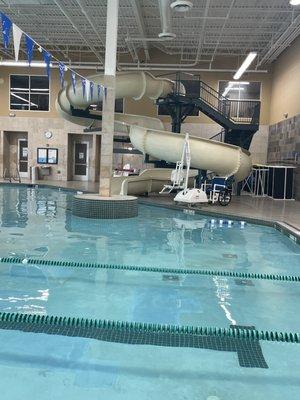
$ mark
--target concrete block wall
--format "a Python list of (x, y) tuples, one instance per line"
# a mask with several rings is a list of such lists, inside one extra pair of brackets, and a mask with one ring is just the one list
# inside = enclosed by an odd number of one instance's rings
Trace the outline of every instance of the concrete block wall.
[(269, 129), (268, 152), (268, 163), (285, 164), (295, 165), (297, 168), (294, 177), (295, 198), (300, 201), (300, 114), (284, 120), (270, 126)]

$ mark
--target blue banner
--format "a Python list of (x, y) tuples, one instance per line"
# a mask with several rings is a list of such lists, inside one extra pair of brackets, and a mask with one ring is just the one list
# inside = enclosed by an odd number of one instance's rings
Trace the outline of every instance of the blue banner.
[(74, 71), (71, 71), (71, 81), (73, 89), (74, 94), (76, 94), (76, 75)]
[(108, 88), (104, 87), (104, 91), (105, 99), (106, 101), (107, 95), (107, 89)]
[(10, 31), (12, 26), (12, 22), (11, 21), (5, 14), (1, 13), (2, 26), (2, 30), (4, 47), (7, 48), (8, 48), (9, 42)]
[(34, 42), (29, 35), (25, 35), (25, 40), (26, 44), (27, 54), (29, 65), (31, 64), (33, 55)]
[(85, 78), (81, 78), (82, 90), (83, 98), (85, 97), (86, 87), (86, 80)]
[(65, 69), (65, 65), (62, 63), (60, 62), (58, 63), (59, 67), (59, 71), (60, 79), (61, 87), (65, 86), (64, 85), (64, 79)]
[(97, 94), (99, 100), (101, 97), (101, 86), (99, 83), (97, 86)]
[(49, 80), (50, 78), (50, 67), (51, 57), (52, 57), (50, 53), (45, 50), (43, 50), (43, 57), (46, 64), (46, 69), (47, 75)]
[(90, 85), (90, 98), (92, 99), (93, 98), (94, 84), (91, 80)]

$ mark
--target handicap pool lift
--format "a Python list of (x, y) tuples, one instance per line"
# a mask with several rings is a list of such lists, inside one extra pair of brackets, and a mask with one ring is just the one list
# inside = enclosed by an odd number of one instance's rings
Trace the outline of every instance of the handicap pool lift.
[[(189, 189), (188, 187), (189, 173), (191, 161), (191, 157), (189, 141), (189, 134), (186, 132), (183, 148), (181, 160), (176, 163), (176, 168), (173, 172), (171, 178), (173, 185), (168, 185), (173, 188), (169, 192), (174, 189), (183, 189), (179, 192), (178, 192), (174, 199), (174, 203), (185, 203), (191, 206), (192, 205), (200, 203), (208, 203), (208, 199), (206, 193), (202, 189), (196, 188)], [(184, 169), (184, 164), (186, 165), (186, 169)], [(163, 192), (165, 188), (161, 191)]]

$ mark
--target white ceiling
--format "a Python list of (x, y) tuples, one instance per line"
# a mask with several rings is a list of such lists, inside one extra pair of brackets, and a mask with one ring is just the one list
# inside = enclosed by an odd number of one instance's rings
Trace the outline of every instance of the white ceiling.
[[(169, 55), (177, 55), (182, 64), (193, 64), (200, 60), (213, 61), (217, 56), (230, 55), (243, 56), (251, 50), (259, 53), (258, 64), (266, 64), (273, 61), (300, 33), (300, 7), (291, 7), (288, 0), (193, 0), (194, 8), (186, 14), (172, 12), (172, 28), (177, 38), (171, 41), (157, 41), (158, 34), (162, 32), (158, 0), (120, 0), (118, 40), (118, 54), (130, 53), (132, 62), (151, 62), (152, 49), (157, 48)], [(106, 0), (0, 0), (0, 10), (5, 13), (23, 30), (50, 51), (59, 51), (61, 59), (77, 61), (93, 57), (94, 61), (102, 61), (104, 56), (106, 16)], [(156, 39), (143, 41), (144, 37)]]

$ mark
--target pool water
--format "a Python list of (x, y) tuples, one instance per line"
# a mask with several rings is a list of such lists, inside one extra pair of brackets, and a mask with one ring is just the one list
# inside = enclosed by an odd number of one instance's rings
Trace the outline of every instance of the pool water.
[[(1, 400), (38, 399), (42, 400), (75, 399), (186, 399), (205, 400), (300, 399), (300, 344), (258, 342), (268, 368), (246, 368), (239, 365), (237, 354), (220, 348), (216, 350), (142, 345), (107, 342), (92, 339), (0, 329), (0, 366)], [(273, 228), (236, 222), (230, 227), (211, 221), (213, 217), (185, 214), (179, 211), (144, 205), (139, 206), (139, 218), (113, 221), (81, 219), (70, 214), (71, 192), (46, 188), (33, 188), (2, 185), (0, 189), (0, 257), (6, 256), (37, 259), (75, 261), (191, 269), (233, 270), (240, 272), (262, 272), (299, 276), (300, 250), (298, 245)], [(299, 332), (299, 283), (211, 276), (89, 268), (53, 266), (49, 265), (0, 262), (0, 312), (119, 320), (182, 325), (228, 327), (234, 324), (265, 330)]]
[(217, 223), (211, 224), (211, 217), (196, 215), (187, 215), (180, 211), (145, 205), (139, 205), (139, 217), (120, 220), (91, 220), (72, 216), (69, 210), (72, 193), (45, 188), (10, 187), (2, 185), (0, 189), (1, 256), (10, 256), (91, 262), (113, 264), (184, 268), (233, 269), (238, 271), (291, 274), (298, 274), (300, 267), (300, 247), (287, 237), (271, 227), (247, 224), (243, 228), (237, 221), (230, 227), (225, 223), (220, 227)]

